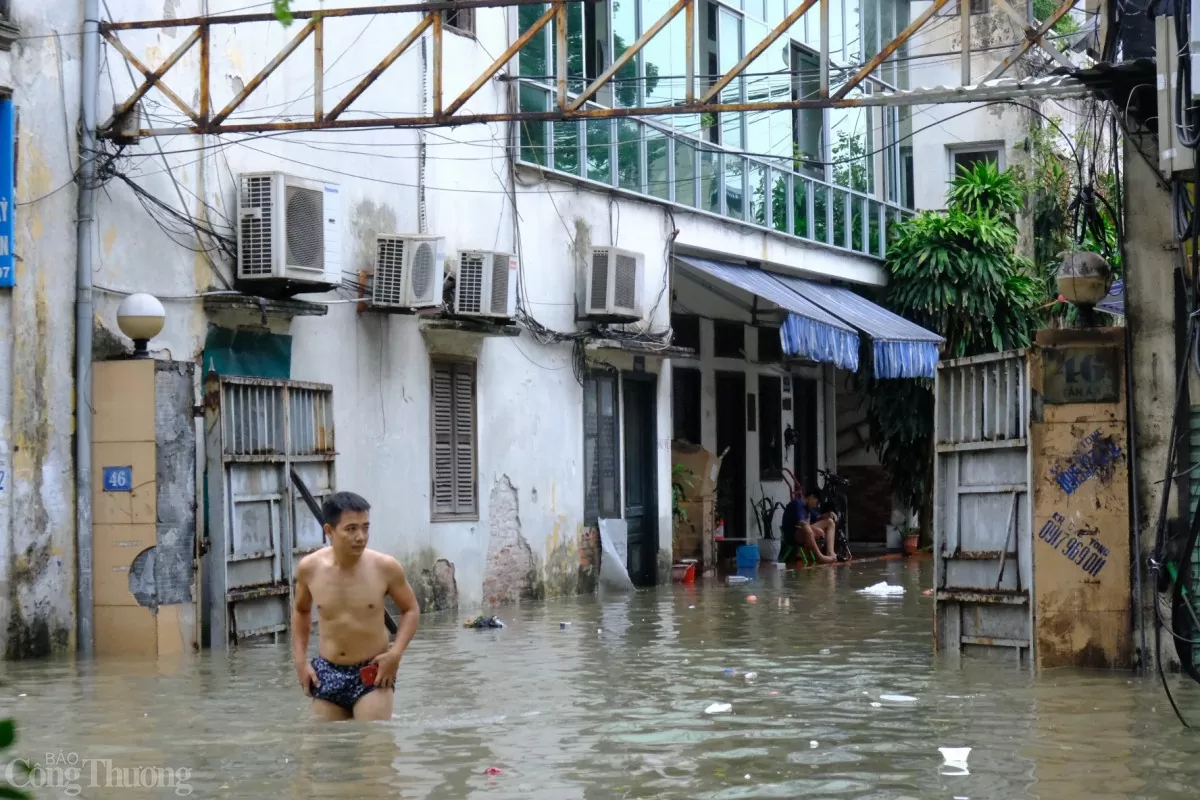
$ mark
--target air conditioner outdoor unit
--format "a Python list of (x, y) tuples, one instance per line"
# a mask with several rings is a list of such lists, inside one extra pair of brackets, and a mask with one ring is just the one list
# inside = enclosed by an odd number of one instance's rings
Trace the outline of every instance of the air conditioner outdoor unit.
[(376, 238), (376, 258), (371, 290), (371, 301), (373, 306), (399, 308), (424, 308), (441, 306), (443, 299), (445, 237), (430, 235), (380, 234)]
[(473, 250), (460, 252), (458, 260), (458, 272), (455, 285), (455, 313), (464, 316), (479, 316), (500, 319), (510, 319), (516, 316), (516, 294), (518, 275), (518, 260), (513, 254)]
[(583, 275), (585, 297), (583, 318), (617, 322), (640, 320), (642, 312), (642, 276), (644, 257), (641, 253), (610, 247), (593, 247)]
[(341, 254), (341, 199), (338, 185), (275, 172), (240, 174), (237, 202), (238, 232), (238, 278), (246, 280), (286, 280), (317, 285), (336, 286), (342, 282)]

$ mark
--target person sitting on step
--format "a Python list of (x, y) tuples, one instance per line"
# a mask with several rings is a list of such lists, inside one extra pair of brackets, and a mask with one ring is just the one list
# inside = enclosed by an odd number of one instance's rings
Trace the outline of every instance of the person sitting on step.
[(805, 550), (812, 554), (818, 563), (831, 563), (836, 561), (835, 548), (837, 515), (833, 511), (820, 513), (820, 500), (815, 493), (806, 493), (799, 488), (795, 496), (785, 509), (782, 521), (782, 538), (784, 542)]

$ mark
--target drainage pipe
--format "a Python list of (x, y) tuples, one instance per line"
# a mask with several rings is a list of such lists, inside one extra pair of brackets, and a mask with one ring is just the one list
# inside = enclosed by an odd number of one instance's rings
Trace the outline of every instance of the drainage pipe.
[(82, 41), (80, 166), (78, 176), (75, 348), (75, 437), (77, 556), (77, 651), (83, 657), (92, 657), (94, 650), (93, 604), (92, 469), (92, 375), (91, 370), (93, 343), (92, 246), (94, 240), (97, 102), (99, 67), (99, 0), (85, 0)]

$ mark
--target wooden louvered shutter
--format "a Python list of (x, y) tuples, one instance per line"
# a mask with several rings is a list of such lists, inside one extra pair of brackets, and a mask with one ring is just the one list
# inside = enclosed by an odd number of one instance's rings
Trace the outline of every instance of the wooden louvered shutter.
[(474, 364), (459, 363), (454, 365), (454, 497), (456, 514), (474, 514), (476, 509), (475, 455), (475, 407)]
[(474, 364), (458, 362), (433, 362), (431, 391), (433, 448), (432, 483), (432, 509), (434, 517), (445, 516), (473, 515), (477, 513), (475, 469), (475, 405)]

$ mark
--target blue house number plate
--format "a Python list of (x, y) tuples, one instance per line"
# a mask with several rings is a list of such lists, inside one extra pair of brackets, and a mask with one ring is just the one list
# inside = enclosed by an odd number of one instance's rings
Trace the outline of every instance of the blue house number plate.
[(108, 492), (131, 492), (132, 486), (132, 466), (103, 467), (103, 491)]

